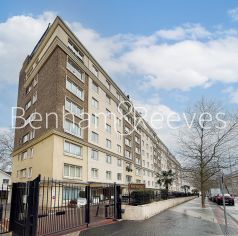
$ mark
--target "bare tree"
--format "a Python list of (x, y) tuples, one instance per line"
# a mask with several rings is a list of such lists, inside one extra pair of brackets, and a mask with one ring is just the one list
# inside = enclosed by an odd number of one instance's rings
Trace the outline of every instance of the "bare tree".
[[(185, 112), (184, 117), (186, 118), (187, 126), (182, 129), (179, 136), (180, 152), (179, 154), (184, 162), (184, 170), (194, 187), (198, 188), (201, 192), (201, 206), (205, 208), (205, 194), (211, 184), (222, 171), (230, 167), (230, 165), (235, 165), (237, 161), (237, 148), (238, 126), (238, 120), (236, 115), (224, 111), (221, 105), (203, 98), (192, 107)], [(233, 155), (229, 160), (229, 153)]]
[(13, 132), (9, 131), (5, 131), (1, 133), (0, 134), (0, 168), (7, 171), (11, 170), (12, 164), (12, 158), (11, 156), (13, 151), (14, 143), (14, 137)]

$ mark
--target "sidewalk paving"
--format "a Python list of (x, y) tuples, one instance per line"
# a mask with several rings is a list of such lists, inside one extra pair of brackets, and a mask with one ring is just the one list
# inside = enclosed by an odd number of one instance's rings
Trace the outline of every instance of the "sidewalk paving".
[(200, 208), (200, 197), (170, 209), (162, 213), (144, 221), (122, 221), (118, 223), (91, 229), (81, 232), (79, 236), (129, 236), (133, 235), (140, 236), (184, 236), (188, 235), (195, 236), (214, 236), (223, 235), (219, 224), (215, 216), (211, 207), (209, 206), (205, 209)]

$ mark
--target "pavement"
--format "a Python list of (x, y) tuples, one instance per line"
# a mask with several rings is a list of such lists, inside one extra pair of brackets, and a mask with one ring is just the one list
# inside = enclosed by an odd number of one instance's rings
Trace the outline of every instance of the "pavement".
[[(121, 221), (110, 225), (98, 227), (83, 231), (80, 234), (80, 236), (149, 236), (215, 236), (224, 235), (224, 220), (222, 217), (222, 209), (208, 203), (205, 209), (200, 208), (200, 197), (175, 207), (167, 210), (151, 218), (144, 221)], [(238, 225), (232, 221), (232, 225), (230, 222), (230, 232), (233, 233), (228, 235), (238, 235)]]

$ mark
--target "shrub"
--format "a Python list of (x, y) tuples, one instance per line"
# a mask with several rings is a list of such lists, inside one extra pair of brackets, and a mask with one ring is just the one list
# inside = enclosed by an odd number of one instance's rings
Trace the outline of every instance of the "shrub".
[(132, 201), (131, 204), (136, 205), (141, 205), (151, 203), (154, 199), (154, 191), (152, 190), (137, 190), (139, 191), (134, 191), (131, 193), (131, 197)]

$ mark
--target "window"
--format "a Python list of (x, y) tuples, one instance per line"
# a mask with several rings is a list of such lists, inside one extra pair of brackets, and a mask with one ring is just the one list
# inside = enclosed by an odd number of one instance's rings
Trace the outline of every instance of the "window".
[(28, 132), (27, 134), (23, 136), (22, 141), (24, 143), (25, 143), (30, 140), (29, 139), (30, 136)]
[(33, 158), (34, 154), (34, 148), (29, 148), (27, 152), (28, 154), (27, 153), (28, 158)]
[(121, 173), (117, 173), (117, 180), (120, 181), (122, 180), (122, 174)]
[(83, 55), (75, 45), (70, 41), (68, 41), (68, 47), (76, 56), (77, 57), (81, 60), (83, 60)]
[(31, 178), (32, 178), (32, 168), (31, 166), (28, 170), (28, 176), (26, 177)]
[(111, 84), (108, 82), (110, 81), (106, 81), (106, 86), (109, 91), (111, 88)]
[(143, 166), (145, 166), (145, 160), (143, 160)]
[(71, 122), (73, 121), (65, 120), (64, 124), (64, 128), (65, 132), (69, 133), (70, 134), (78, 137), (82, 137), (82, 131), (78, 124)]
[(107, 133), (111, 133), (111, 126), (108, 124), (106, 124), (106, 131)]
[(95, 128), (97, 128), (99, 124), (99, 117), (94, 114), (92, 114), (91, 120), (93, 125), (94, 125)]
[(127, 183), (131, 183), (132, 181), (132, 176), (126, 175), (126, 181)]
[(135, 137), (135, 141), (138, 143), (140, 143), (140, 139), (136, 136)]
[(144, 146), (144, 140), (142, 140), (142, 146)]
[(128, 134), (130, 133), (130, 129), (129, 128), (125, 126), (125, 133)]
[(91, 158), (94, 160), (98, 160), (99, 158), (99, 152), (96, 150), (91, 150)]
[(26, 173), (27, 171), (25, 167), (24, 169), (20, 170), (20, 178), (26, 178)]
[(121, 167), (122, 165), (122, 161), (123, 160), (119, 159), (117, 161), (117, 166)]
[(117, 134), (117, 140), (119, 140), (120, 141), (122, 137), (121, 133), (118, 131)]
[(135, 152), (138, 154), (140, 154), (140, 150), (137, 146), (135, 149)]
[(94, 98), (92, 98), (92, 106), (97, 109), (99, 108), (99, 102)]
[(98, 143), (99, 139), (99, 135), (97, 133), (93, 132), (91, 134), (91, 141), (97, 143)]
[(98, 76), (98, 72), (99, 74), (98, 70), (95, 65), (92, 65), (92, 72), (97, 78)]
[(3, 184), (8, 184), (9, 183), (9, 179), (3, 179)]
[(111, 99), (107, 94), (106, 96), (106, 103), (110, 105), (111, 103)]
[(141, 170), (137, 168), (136, 169), (136, 175), (139, 176), (140, 176), (141, 172)]
[(106, 110), (106, 114), (107, 118), (111, 119), (111, 111), (107, 109)]
[(69, 178), (81, 178), (82, 174), (82, 167), (80, 166), (71, 165), (67, 164), (64, 164), (64, 177)]
[(106, 178), (107, 180), (111, 180), (111, 171), (106, 171)]
[(129, 159), (131, 159), (131, 152), (127, 150), (125, 152), (125, 157)]
[(30, 93), (32, 89), (32, 85), (30, 84), (26, 89), (26, 95)]
[(117, 127), (121, 127), (122, 126), (122, 122), (120, 118), (117, 118)]
[(68, 57), (67, 65), (67, 69), (73, 74), (80, 80), (83, 82), (84, 82), (84, 75), (80, 69), (74, 61), (69, 58)]
[(25, 106), (25, 111), (29, 109), (31, 105), (31, 100), (27, 102)]
[(106, 139), (106, 147), (110, 149), (111, 149), (112, 146), (111, 141), (112, 140)]
[(140, 158), (136, 158), (136, 164), (141, 165), (141, 159)]
[(21, 159), (24, 160), (26, 160), (28, 158), (28, 154), (27, 151), (24, 151), (22, 154), (22, 155)]
[(35, 91), (33, 95), (32, 102), (33, 105), (37, 100), (37, 91)]
[(117, 149), (118, 153), (121, 153), (121, 146), (119, 145), (117, 145)]
[(35, 129), (33, 130), (31, 130), (29, 134), (29, 139), (31, 140), (35, 138)]
[(125, 139), (125, 145), (129, 146), (130, 148), (131, 146), (131, 140), (130, 140), (126, 138)]
[(110, 155), (106, 155), (106, 163), (107, 163), (111, 164), (112, 162), (112, 157)]
[(76, 96), (77, 97), (82, 100), (84, 100), (84, 94), (83, 90), (78, 87), (77, 85), (72, 82), (67, 78), (66, 81), (66, 89)]
[(118, 91), (117, 94), (117, 98), (120, 102), (120, 95)]
[(91, 174), (92, 178), (98, 178), (98, 169), (94, 168), (91, 169)]
[(94, 82), (92, 82), (92, 89), (97, 93), (99, 93), (99, 86)]
[(73, 102), (67, 98), (66, 97), (65, 104), (65, 109), (71, 113), (77, 116), (77, 117), (81, 117), (83, 112), (83, 109)]
[(147, 162), (147, 168), (149, 168), (149, 162)]
[(37, 76), (34, 78), (33, 83), (34, 88), (38, 83), (38, 73)]
[(64, 152), (65, 154), (69, 154), (77, 157), (82, 157), (82, 147), (75, 144), (71, 143), (67, 141), (65, 141), (64, 144)]

